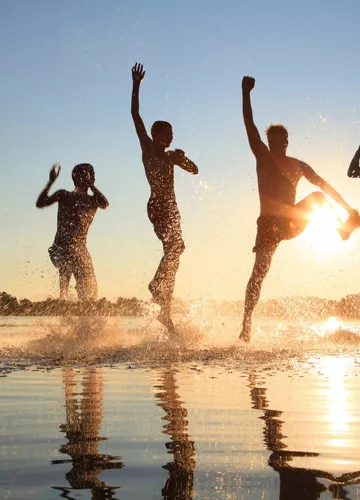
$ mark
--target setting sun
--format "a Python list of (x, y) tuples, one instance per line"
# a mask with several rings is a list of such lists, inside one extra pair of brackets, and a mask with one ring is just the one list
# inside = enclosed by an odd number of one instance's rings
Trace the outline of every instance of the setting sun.
[(319, 251), (334, 252), (344, 249), (345, 245), (347, 247), (352, 246), (351, 239), (344, 241), (341, 238), (337, 230), (340, 226), (341, 222), (345, 221), (348, 216), (345, 210), (338, 205), (324, 205), (322, 206), (314, 206), (314, 210), (310, 217), (310, 221), (302, 236), (313, 248)]

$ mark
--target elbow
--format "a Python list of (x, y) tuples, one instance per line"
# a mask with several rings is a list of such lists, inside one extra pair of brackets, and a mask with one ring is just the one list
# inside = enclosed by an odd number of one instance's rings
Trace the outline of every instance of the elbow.
[(37, 200), (36, 203), (36, 207), (39, 208), (39, 209), (44, 207), (43, 202), (42, 204), (41, 200)]

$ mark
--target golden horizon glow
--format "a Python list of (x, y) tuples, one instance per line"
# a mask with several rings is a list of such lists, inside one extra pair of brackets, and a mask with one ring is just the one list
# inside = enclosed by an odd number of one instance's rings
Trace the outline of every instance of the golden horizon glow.
[(340, 320), (336, 317), (334, 316), (330, 316), (320, 327), (320, 333), (323, 337), (324, 336), (328, 334), (332, 334), (339, 330), (343, 325)]

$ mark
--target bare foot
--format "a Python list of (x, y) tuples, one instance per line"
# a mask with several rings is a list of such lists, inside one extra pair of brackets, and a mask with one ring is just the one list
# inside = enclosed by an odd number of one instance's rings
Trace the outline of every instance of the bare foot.
[(247, 343), (249, 343), (251, 339), (251, 322), (243, 322), (243, 327), (241, 332), (239, 336), (239, 339)]
[(175, 339), (179, 336), (177, 334), (173, 323), (169, 313), (163, 310), (162, 309), (160, 313), (158, 316), (158, 321), (162, 323), (166, 328), (168, 331), (170, 340), (171, 339)]

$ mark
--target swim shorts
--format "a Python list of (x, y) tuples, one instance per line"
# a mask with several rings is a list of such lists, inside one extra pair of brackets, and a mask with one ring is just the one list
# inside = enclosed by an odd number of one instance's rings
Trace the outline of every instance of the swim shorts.
[(257, 232), (255, 244), (253, 252), (263, 249), (276, 247), (281, 241), (291, 239), (299, 235), (304, 229), (301, 224), (297, 224), (294, 220), (287, 218), (261, 214), (257, 220)]
[(80, 299), (97, 298), (97, 283), (92, 261), (90, 254), (85, 245), (71, 245), (67, 247), (64, 247), (54, 244), (48, 250), (50, 258), (54, 266), (59, 269), (60, 272), (68, 272), (74, 275), (76, 282), (76, 289)]
[(182, 238), (181, 217), (176, 202), (166, 202), (158, 203), (160, 202), (149, 200), (147, 207), (147, 211), (149, 219), (153, 225), (155, 234), (162, 242), (165, 247), (168, 244), (178, 243), (184, 246)]

